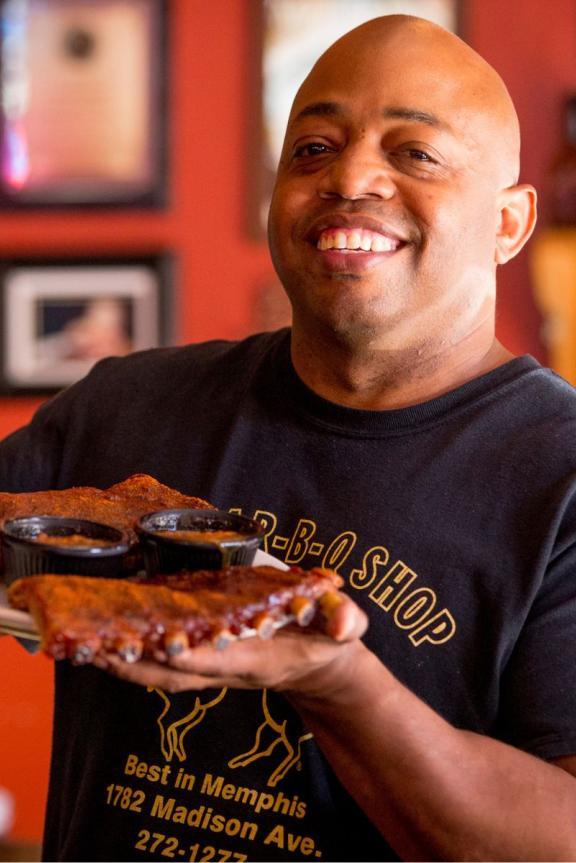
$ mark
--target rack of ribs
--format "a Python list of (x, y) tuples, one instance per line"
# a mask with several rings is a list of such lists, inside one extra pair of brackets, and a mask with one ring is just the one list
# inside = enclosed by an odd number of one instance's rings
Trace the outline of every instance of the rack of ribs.
[(272, 566), (233, 566), (218, 570), (206, 570), (158, 576), (153, 579), (112, 579), (67, 575), (36, 575), (18, 579), (8, 588), (8, 599), (13, 607), (30, 612), (40, 633), (42, 650), (55, 659), (69, 658), (76, 664), (90, 663), (99, 653), (114, 652), (130, 663), (163, 650), (169, 656), (208, 643), (220, 649), (236, 639), (250, 637), (270, 638), (281, 628), (289, 624), (324, 632), (326, 623), (342, 599), (339, 589), (344, 581), (335, 571), (318, 567), (306, 571), (298, 567), (282, 570)]

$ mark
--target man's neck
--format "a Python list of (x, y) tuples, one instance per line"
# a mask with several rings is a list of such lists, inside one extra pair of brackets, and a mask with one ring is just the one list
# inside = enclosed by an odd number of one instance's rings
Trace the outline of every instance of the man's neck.
[(459, 345), (457, 349), (448, 349), (436, 352), (413, 348), (402, 352), (381, 350), (352, 350), (341, 344), (332, 344), (329, 349), (300, 338), (295, 332), (292, 339), (292, 359), (297, 373), (308, 387), (327, 400), (349, 407), (367, 410), (386, 410), (412, 406), (429, 400), (455, 389), (468, 381), (488, 372), (510, 360), (514, 356), (494, 338), (484, 340), (472, 337), (468, 343)]

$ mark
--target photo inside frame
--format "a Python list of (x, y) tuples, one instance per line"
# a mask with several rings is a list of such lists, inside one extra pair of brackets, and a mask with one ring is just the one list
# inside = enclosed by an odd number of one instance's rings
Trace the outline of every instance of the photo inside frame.
[(38, 361), (95, 360), (111, 355), (125, 355), (133, 350), (133, 325), (134, 311), (132, 298), (119, 295), (115, 296), (40, 299), (37, 303), (36, 316), (35, 350)]

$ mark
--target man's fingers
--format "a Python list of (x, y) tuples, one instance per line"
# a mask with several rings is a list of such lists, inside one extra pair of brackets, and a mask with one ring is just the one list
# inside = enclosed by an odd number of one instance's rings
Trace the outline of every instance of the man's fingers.
[(93, 664), (119, 678), (135, 684), (160, 688), (171, 693), (194, 689), (200, 690), (207, 688), (219, 687), (223, 685), (221, 677), (210, 677), (185, 671), (182, 671), (145, 660), (141, 660), (134, 663), (128, 663), (115, 655), (108, 655), (94, 660)]
[(326, 627), (326, 632), (330, 637), (339, 642), (346, 642), (362, 637), (368, 627), (368, 619), (365, 613), (351, 600), (343, 594), (334, 594), (334, 599), (330, 593), (327, 608), (321, 608), (327, 620)]

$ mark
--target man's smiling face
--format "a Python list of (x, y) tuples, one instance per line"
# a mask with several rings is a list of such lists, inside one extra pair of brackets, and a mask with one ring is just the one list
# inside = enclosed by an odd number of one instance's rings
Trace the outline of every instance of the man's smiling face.
[(393, 27), (358, 29), (325, 53), (298, 93), (290, 117), (270, 213), (269, 230), (272, 258), (294, 306), (294, 327), (327, 328), (348, 342), (391, 348), (417, 346), (430, 338), (460, 339), (493, 311), (500, 190), (516, 181), (517, 131), (513, 110), (500, 80), (485, 63), (451, 34), (406, 24)]

